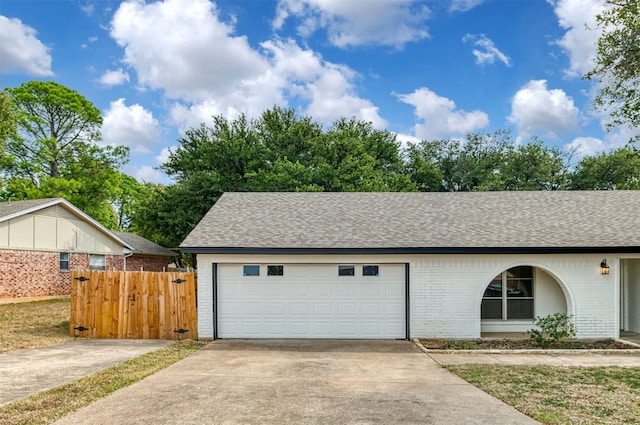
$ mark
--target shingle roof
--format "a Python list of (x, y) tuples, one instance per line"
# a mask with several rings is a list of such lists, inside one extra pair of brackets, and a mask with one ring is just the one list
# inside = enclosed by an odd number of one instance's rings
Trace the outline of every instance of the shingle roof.
[(3, 218), (24, 211), (50, 203), (54, 202), (59, 200), (61, 198), (47, 198), (45, 199), (26, 200), (16, 201), (0, 202), (0, 218)]
[(554, 191), (520, 192), (506, 192), (427, 193), (225, 193), (181, 244), (185, 252), (205, 252), (213, 248), (374, 249), (439, 248), (589, 248), (640, 247), (640, 191)]
[(133, 247), (135, 247), (134, 254), (169, 257), (176, 256), (176, 253), (165, 248), (143, 237), (133, 233), (117, 231), (113, 231), (116, 235)]

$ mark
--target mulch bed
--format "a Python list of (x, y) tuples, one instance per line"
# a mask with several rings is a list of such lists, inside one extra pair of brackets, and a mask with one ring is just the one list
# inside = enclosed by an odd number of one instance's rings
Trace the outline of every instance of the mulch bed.
[(518, 350), (541, 349), (639, 349), (639, 347), (625, 344), (611, 339), (597, 340), (583, 340), (563, 341), (552, 343), (547, 347), (541, 347), (531, 340), (525, 339), (486, 339), (464, 340), (434, 339), (421, 339), (420, 341), (424, 347), (428, 349), (449, 350)]

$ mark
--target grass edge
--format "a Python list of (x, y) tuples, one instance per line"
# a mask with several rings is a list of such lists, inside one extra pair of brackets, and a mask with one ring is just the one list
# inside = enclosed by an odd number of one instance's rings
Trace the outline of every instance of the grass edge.
[(186, 340), (176, 342), (172, 344), (104, 369), (89, 375), (0, 407), (0, 423), (9, 425), (28, 424), (48, 424), (80, 409), (116, 391), (139, 381), (189, 356), (206, 345), (204, 342)]

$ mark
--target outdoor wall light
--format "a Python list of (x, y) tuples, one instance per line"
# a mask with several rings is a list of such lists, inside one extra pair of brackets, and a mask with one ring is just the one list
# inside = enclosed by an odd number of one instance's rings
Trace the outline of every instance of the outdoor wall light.
[(610, 271), (610, 268), (608, 264), (607, 263), (606, 259), (605, 260), (604, 258), (600, 264), (600, 273), (603, 275), (608, 275)]

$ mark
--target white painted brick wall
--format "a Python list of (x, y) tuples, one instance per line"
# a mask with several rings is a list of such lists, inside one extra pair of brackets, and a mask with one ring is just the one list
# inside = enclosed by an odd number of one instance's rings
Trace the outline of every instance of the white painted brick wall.
[[(579, 338), (618, 337), (619, 319), (619, 278), (618, 261), (615, 255), (468, 255), (364, 256), (304, 255), (280, 256), (202, 255), (198, 256), (198, 319), (199, 333), (204, 339), (213, 337), (212, 280), (212, 263), (369, 263), (410, 263), (410, 337), (477, 338), (481, 334), (480, 305), (483, 292), (491, 280), (502, 271), (518, 265), (530, 265), (544, 269), (548, 274), (561, 282), (567, 305), (567, 313), (574, 315)], [(606, 257), (611, 267), (610, 275), (600, 275), (599, 264)], [(557, 305), (557, 300), (549, 303), (539, 299), (542, 305)], [(537, 298), (545, 295), (536, 293)]]

